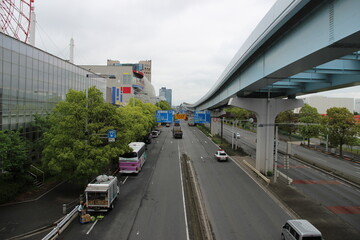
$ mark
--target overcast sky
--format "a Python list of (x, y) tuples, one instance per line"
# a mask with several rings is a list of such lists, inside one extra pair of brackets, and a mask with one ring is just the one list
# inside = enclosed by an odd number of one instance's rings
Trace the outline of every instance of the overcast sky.
[[(256, 26), (277, 0), (106, 0), (88, 0), (84, 1), (66, 0), (35, 0), (35, 9), (37, 16), (36, 39), (36, 46), (61, 58), (68, 59), (70, 38), (74, 37), (75, 45), (74, 62), (79, 65), (106, 65), (107, 59), (119, 60), (123, 63), (136, 63), (140, 60), (152, 60), (152, 80), (157, 96), (161, 87), (171, 88), (173, 92), (173, 104), (177, 105), (183, 102), (194, 103), (207, 93), (235, 54)], [(360, 98), (360, 87), (350, 89), (338, 91), (333, 96), (329, 93), (323, 95), (342, 97), (353, 97)]]

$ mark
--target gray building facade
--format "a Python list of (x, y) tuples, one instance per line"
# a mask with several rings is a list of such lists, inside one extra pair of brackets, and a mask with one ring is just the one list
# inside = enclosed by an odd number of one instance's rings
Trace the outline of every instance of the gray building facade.
[(165, 97), (166, 101), (168, 102), (171, 107), (172, 105), (172, 89), (166, 89), (166, 87), (162, 87), (161, 89), (160, 87), (159, 93), (159, 97)]
[(33, 120), (34, 114), (44, 114), (52, 111), (52, 110), (59, 101), (64, 100), (69, 89), (80, 90), (84, 90), (92, 86), (94, 86), (104, 93), (104, 99), (106, 92), (106, 79), (73, 64), (18, 40), (0, 32), (0, 130), (8, 130), (23, 129), (25, 134), (31, 132), (30, 124)]

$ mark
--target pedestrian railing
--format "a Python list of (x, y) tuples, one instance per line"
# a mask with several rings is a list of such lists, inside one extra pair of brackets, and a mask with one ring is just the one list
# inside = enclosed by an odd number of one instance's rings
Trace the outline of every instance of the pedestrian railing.
[(48, 233), (42, 240), (48, 240), (53, 239), (61, 234), (66, 227), (70, 224), (74, 217), (75, 216), (77, 215), (79, 206), (78, 204), (74, 209), (61, 220), (53, 229), (53, 230)]

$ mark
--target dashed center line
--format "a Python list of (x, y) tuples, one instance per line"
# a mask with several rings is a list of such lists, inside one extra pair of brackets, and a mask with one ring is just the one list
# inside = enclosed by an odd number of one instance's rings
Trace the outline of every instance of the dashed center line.
[(86, 234), (88, 235), (94, 227), (95, 225), (98, 221), (98, 220), (97, 218), (91, 227)]

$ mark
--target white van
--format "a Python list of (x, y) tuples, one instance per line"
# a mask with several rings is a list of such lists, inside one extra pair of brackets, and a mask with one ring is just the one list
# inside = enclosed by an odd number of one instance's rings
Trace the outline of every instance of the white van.
[(285, 224), (282, 229), (281, 238), (283, 240), (322, 240), (322, 235), (320, 231), (316, 228), (309, 222), (306, 220), (297, 219), (295, 220), (288, 220)]

